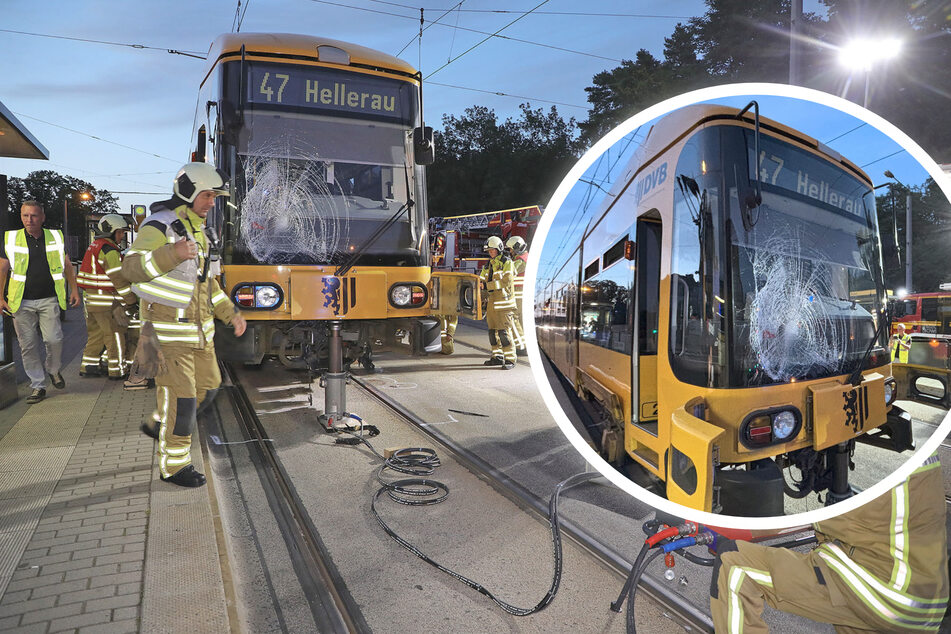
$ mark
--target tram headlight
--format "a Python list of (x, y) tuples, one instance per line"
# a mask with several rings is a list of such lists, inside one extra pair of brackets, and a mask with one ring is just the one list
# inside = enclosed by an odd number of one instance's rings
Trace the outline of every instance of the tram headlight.
[(232, 291), (232, 300), (239, 308), (250, 310), (273, 310), (282, 304), (284, 295), (282, 290), (278, 285), (269, 283), (244, 283), (236, 286)]
[(401, 308), (412, 308), (419, 307), (425, 304), (428, 298), (428, 294), (426, 288), (420, 284), (410, 283), (405, 284), (396, 284), (391, 287), (389, 293), (390, 302), (394, 307)]
[(797, 425), (797, 419), (794, 413), (787, 410), (783, 410), (772, 415), (772, 425), (773, 435), (776, 440), (786, 440), (791, 436)]
[(797, 409), (790, 407), (782, 407), (759, 411), (749, 414), (743, 421), (740, 428), (740, 442), (749, 449), (757, 449), (771, 445), (787, 442), (796, 436), (801, 428), (801, 415)]
[(885, 401), (886, 405), (891, 405), (894, 401), (897, 395), (897, 383), (894, 379), (890, 378), (885, 381), (884, 386), (884, 391)]
[(255, 288), (255, 303), (257, 308), (269, 309), (277, 305), (280, 301), (281, 295), (276, 287), (268, 285), (262, 285)]

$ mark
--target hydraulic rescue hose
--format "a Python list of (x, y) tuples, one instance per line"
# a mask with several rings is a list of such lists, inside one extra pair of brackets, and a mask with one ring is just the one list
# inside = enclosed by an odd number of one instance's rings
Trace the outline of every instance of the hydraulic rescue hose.
[[(426, 448), (406, 448), (396, 451), (389, 459), (378, 453), (360, 432), (365, 427), (359, 416), (349, 415), (362, 423), (359, 427), (336, 427), (332, 430), (350, 434), (358, 440), (338, 439), (339, 444), (364, 444), (383, 461), (376, 478), (381, 485), (371, 500), (371, 510), (382, 529), (399, 544), (422, 560), (489, 598), (506, 612), (515, 616), (526, 616), (540, 611), (551, 603), (560, 587), (563, 565), (561, 531), (558, 510), (559, 497), (562, 492), (597, 477), (602, 477), (599, 473), (578, 473), (557, 484), (549, 500), (549, 522), (551, 531), (554, 565), (553, 578), (548, 590), (539, 602), (531, 608), (524, 608), (512, 605), (500, 599), (481, 584), (435, 561), (388, 526), (379, 513), (377, 502), (384, 493), (397, 503), (415, 506), (437, 504), (448, 498), (449, 490), (445, 484), (427, 477), (441, 464), (434, 450)], [(393, 481), (385, 481), (382, 476), (387, 469), (414, 476)]]

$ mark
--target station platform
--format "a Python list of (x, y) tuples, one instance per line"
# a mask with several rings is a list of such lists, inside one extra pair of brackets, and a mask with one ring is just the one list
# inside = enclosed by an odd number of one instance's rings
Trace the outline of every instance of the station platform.
[[(123, 391), (121, 381), (77, 376), (86, 329), (81, 310), (71, 309), (64, 324), (64, 390), (47, 389), (47, 399), (32, 406), (25, 403), (29, 383), (18, 384), (20, 400), (0, 412), (0, 632), (228, 632), (229, 618), (221, 572), (209, 488), (187, 489), (160, 481), (153, 440), (140, 432), (139, 425), (150, 417), (155, 404), (155, 389), (132, 392)], [(202, 455), (195, 445), (192, 455), (197, 468), (202, 471)]]

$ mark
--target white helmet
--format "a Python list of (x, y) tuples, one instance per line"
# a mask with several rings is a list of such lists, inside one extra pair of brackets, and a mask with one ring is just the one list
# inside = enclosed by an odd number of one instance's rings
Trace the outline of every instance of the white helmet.
[(176, 196), (188, 203), (192, 203), (200, 192), (208, 190), (214, 191), (218, 195), (230, 196), (230, 190), (227, 176), (211, 164), (200, 162), (192, 162), (183, 166), (176, 175), (173, 186), (173, 190)]
[(114, 213), (112, 214), (108, 214), (102, 217), (97, 224), (98, 235), (103, 236), (110, 236), (119, 230), (129, 229), (129, 224), (123, 216)]
[(520, 255), (527, 250), (527, 244), (523, 238), (519, 236), (511, 236), (506, 242), (506, 247), (511, 250), (514, 255)]
[(503, 243), (500, 237), (496, 236), (490, 236), (487, 240), (484, 246), (484, 250), (495, 249), (501, 252), (503, 249)]

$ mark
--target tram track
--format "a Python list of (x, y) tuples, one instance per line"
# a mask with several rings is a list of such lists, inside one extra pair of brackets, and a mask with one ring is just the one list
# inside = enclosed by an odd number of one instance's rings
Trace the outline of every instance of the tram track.
[(307, 599), (314, 622), (319, 631), (367, 633), (371, 631), (362, 615), (358, 605), (349, 594), (342, 578), (336, 568), (290, 478), (268, 439), (268, 435), (249, 398), (230, 364), (222, 364), (223, 381), (234, 415), (248, 448), (268, 503), (281, 532), (302, 590)]
[[(351, 376), (351, 382), (409, 424), (416, 428), (452, 454), (453, 458), (523, 510), (543, 522), (548, 523), (548, 504), (506, 474), (422, 420), (417, 415), (361, 377)], [(686, 601), (680, 596), (669, 591), (656, 580), (644, 575), (641, 582), (641, 591), (657, 603), (683, 627), (689, 631), (713, 632), (713, 625), (709, 616), (696, 606)], [(562, 534), (616, 574), (621, 582), (628, 576), (632, 564), (620, 553), (603, 543), (592, 534), (576, 523), (565, 519), (561, 519)]]

